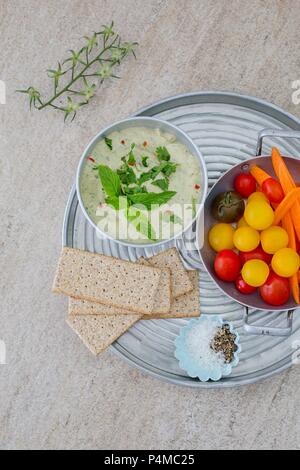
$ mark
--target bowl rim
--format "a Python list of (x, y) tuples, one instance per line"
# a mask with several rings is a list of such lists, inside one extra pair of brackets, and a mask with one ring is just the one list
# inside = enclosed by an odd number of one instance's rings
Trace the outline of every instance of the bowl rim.
[[(208, 176), (205, 161), (202, 153), (194, 142), (185, 131), (167, 121), (153, 117), (143, 116), (138, 116), (136, 117), (131, 117), (119, 120), (107, 126), (100, 131), (91, 139), (82, 152), (76, 171), (76, 192), (80, 207), (87, 221), (91, 224), (98, 234), (123, 246), (142, 249), (158, 247), (176, 240), (181, 237), (183, 233), (187, 232), (198, 219), (203, 208), (208, 189)], [(151, 122), (156, 123), (159, 128), (162, 124), (175, 132), (175, 135), (179, 133), (191, 146), (198, 160), (202, 176), (202, 194), (196, 214), (188, 225), (171, 237), (157, 242), (143, 243), (135, 243), (133, 242), (120, 240), (101, 230), (91, 218), (84, 206), (80, 190), (80, 177), (87, 156), (98, 142), (100, 140), (114, 128), (121, 125), (131, 124), (135, 122), (139, 125), (143, 123)]]

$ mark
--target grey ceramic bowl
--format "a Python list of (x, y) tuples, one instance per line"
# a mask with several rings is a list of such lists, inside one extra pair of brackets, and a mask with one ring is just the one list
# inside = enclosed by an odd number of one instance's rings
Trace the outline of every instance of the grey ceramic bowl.
[[(101, 236), (109, 238), (123, 245), (138, 248), (156, 247), (166, 243), (176, 238), (180, 238), (184, 232), (188, 230), (199, 216), (207, 193), (208, 179), (205, 163), (202, 155), (198, 148), (187, 134), (177, 127), (167, 122), (155, 118), (145, 117), (133, 117), (115, 123), (99, 132), (90, 142), (84, 151), (82, 155), (78, 166), (76, 178), (76, 190), (80, 206), (87, 220)], [(151, 129), (159, 129), (164, 132), (174, 135), (178, 141), (182, 143), (197, 159), (199, 163), (201, 178), (201, 195), (198, 208), (196, 215), (189, 225), (184, 228), (181, 232), (177, 232), (174, 237), (169, 239), (151, 243), (137, 243), (116, 239), (104, 232), (96, 225), (87, 212), (84, 206), (80, 191), (80, 180), (83, 168), (86, 163), (86, 159), (92, 152), (96, 144), (104, 138), (104, 136), (116, 131), (121, 131), (130, 127), (143, 127)]]

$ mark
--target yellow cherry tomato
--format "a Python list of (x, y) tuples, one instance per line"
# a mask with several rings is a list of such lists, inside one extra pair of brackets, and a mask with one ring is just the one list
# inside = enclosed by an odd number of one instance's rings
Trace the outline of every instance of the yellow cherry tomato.
[(272, 268), (277, 275), (284, 277), (290, 277), (294, 275), (299, 269), (300, 265), (300, 258), (296, 251), (290, 248), (282, 248), (276, 252), (273, 257), (271, 263)]
[(248, 227), (249, 226), (245, 220), (243, 216), (238, 222), (237, 224), (237, 228), (246, 227)]
[(268, 202), (268, 200), (264, 193), (262, 192), (257, 192), (259, 191), (252, 193), (248, 198), (248, 204), (249, 202), (258, 201), (263, 201)]
[(233, 242), (235, 247), (239, 250), (245, 252), (251, 251), (255, 249), (259, 245), (260, 241), (260, 236), (258, 232), (256, 230), (249, 226), (244, 226), (246, 227), (241, 227), (236, 230), (233, 237)]
[(218, 252), (225, 249), (233, 249), (234, 247), (233, 241), (234, 229), (230, 224), (220, 223), (215, 225), (210, 229), (208, 237), (210, 245), (214, 251)]
[(266, 201), (258, 200), (249, 202), (245, 208), (244, 217), (249, 226), (257, 230), (264, 230), (271, 226), (273, 222), (274, 218), (274, 212), (270, 205)]
[(282, 248), (287, 247), (289, 240), (288, 233), (282, 227), (276, 226), (272, 226), (267, 229), (261, 232), (261, 241), (262, 247), (265, 252), (269, 254), (273, 254)]
[(253, 287), (259, 287), (263, 285), (266, 281), (269, 275), (269, 271), (270, 271), (268, 266), (263, 260), (253, 259), (246, 262), (243, 267), (241, 272), (243, 280), (248, 284)]

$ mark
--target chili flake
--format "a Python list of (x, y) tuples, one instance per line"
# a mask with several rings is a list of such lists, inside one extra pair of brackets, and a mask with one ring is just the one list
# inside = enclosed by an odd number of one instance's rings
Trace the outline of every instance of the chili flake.
[(146, 141), (145, 142), (144, 140), (143, 145), (145, 148), (148, 144), (148, 142)]
[(125, 140), (123, 138), (120, 143), (123, 145), (125, 145)]
[(200, 189), (200, 185), (199, 184), (195, 184), (194, 187), (197, 191), (198, 190)]
[(90, 156), (86, 159), (88, 160), (94, 163), (95, 163), (95, 159), (91, 156)]

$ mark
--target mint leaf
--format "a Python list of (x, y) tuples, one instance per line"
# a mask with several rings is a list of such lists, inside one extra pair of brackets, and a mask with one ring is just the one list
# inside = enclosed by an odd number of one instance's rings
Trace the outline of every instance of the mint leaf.
[(144, 186), (135, 186), (133, 187), (124, 187), (123, 190), (124, 191), (126, 195), (133, 194), (142, 193), (146, 193), (148, 192), (146, 187)]
[(161, 161), (169, 161), (171, 157), (171, 156), (166, 147), (162, 146), (164, 147), (157, 147), (156, 150), (156, 154), (157, 158)]
[(164, 191), (168, 190), (169, 184), (168, 180), (165, 178), (166, 179), (161, 179), (153, 181), (152, 184), (153, 185), (157, 186), (158, 187)]
[(110, 150), (114, 149), (113, 148), (112, 143), (112, 139), (110, 139), (106, 137), (104, 139), (105, 143)]
[(148, 161), (149, 157), (147, 156), (142, 156), (142, 164), (144, 167), (148, 167), (149, 166)]
[(115, 196), (111, 197), (107, 197), (105, 200), (105, 202), (109, 205), (113, 207), (117, 210), (119, 210), (120, 206), (119, 205), (119, 197)]
[(105, 165), (99, 165), (98, 168), (98, 172), (103, 188), (104, 191), (108, 197), (118, 197), (121, 193), (121, 185), (119, 175), (114, 171), (112, 169)]
[(173, 191), (164, 191), (166, 192), (156, 193), (143, 193), (132, 195), (128, 195), (129, 200), (134, 204), (140, 204), (144, 206), (149, 210), (151, 210), (151, 206), (154, 205), (161, 205), (166, 203), (177, 193)]

